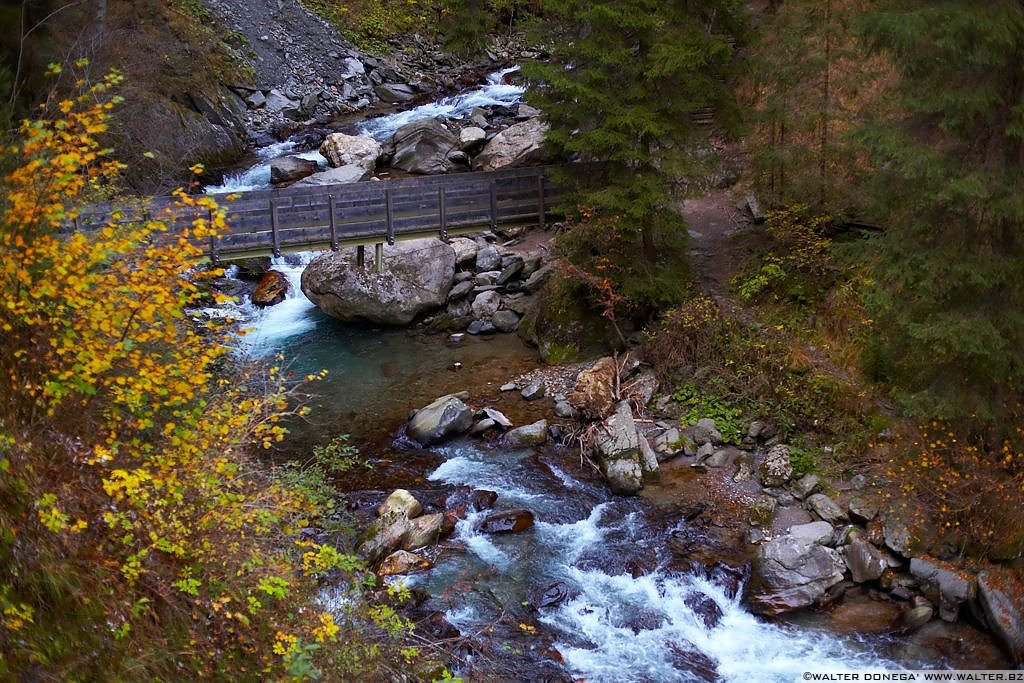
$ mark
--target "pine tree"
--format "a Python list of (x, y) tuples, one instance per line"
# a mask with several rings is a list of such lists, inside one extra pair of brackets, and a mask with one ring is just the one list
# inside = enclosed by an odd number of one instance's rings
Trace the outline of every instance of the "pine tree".
[(910, 395), (912, 405), (929, 415), (954, 417), (972, 414), (997, 420), (1020, 395), (1020, 380), (1024, 371), (1024, 7), (1017, 0), (888, 0), (865, 19), (861, 32), (870, 45), (889, 54), (901, 77), (895, 93), (904, 114), (899, 122), (882, 121), (865, 129), (861, 136), (877, 167), (869, 187), (887, 231), (874, 245), (875, 287), (869, 302), (879, 332), (873, 352), (876, 370)]
[(805, 203), (833, 212), (841, 212), (850, 208), (851, 171), (856, 167), (852, 151), (845, 139), (884, 65), (884, 59), (868, 59), (850, 31), (850, 24), (876, 0), (789, 0), (764, 17), (748, 59), (750, 70), (746, 89), (756, 133), (752, 137), (753, 158), (762, 188), (778, 203)]
[(597, 244), (583, 230), (569, 240), (569, 259), (589, 272), (619, 273), (621, 289), (642, 309), (651, 310), (677, 302), (686, 288), (685, 278), (677, 277), (686, 233), (670, 192), (670, 180), (693, 174), (699, 165), (698, 147), (707, 132), (691, 119), (691, 113), (711, 106), (721, 120), (729, 120), (735, 111), (727, 78), (731, 71), (741, 3), (736, 0), (690, 1), (547, 0), (544, 19), (550, 54), (548, 61), (529, 64), (524, 70), (534, 84), (529, 95), (551, 127), (547, 141), (563, 157), (602, 162), (601, 173), (573, 179), (580, 184), (579, 202), (591, 218), (601, 219), (599, 230), (616, 232), (615, 244)]

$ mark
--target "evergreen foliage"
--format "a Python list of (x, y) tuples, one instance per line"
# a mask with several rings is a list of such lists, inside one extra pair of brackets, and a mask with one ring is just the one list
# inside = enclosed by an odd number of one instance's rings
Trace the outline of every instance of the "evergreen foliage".
[[(534, 84), (528, 99), (541, 108), (551, 129), (547, 140), (557, 155), (601, 163), (599, 172), (568, 180), (578, 189), (576, 199), (592, 229), (570, 234), (564, 250), (571, 263), (597, 277), (609, 277), (641, 312), (650, 312), (679, 301), (687, 288), (679, 266), (684, 262), (685, 226), (674, 205), (669, 182), (694, 173), (700, 167), (698, 149), (705, 132), (691, 120), (690, 113), (712, 106), (721, 121), (730, 121), (735, 110), (727, 80), (733, 65), (734, 39), (739, 29), (740, 3), (734, 0), (706, 2), (635, 0), (629, 2), (554, 0), (545, 3), (542, 28), (549, 43), (550, 59), (529, 64), (523, 69)], [(613, 231), (617, 239), (595, 243), (593, 232)]]
[(875, 372), (909, 394), (913, 407), (927, 415), (999, 418), (1018, 399), (1024, 362), (1024, 52), (1024, 6), (1012, 0), (931, 2), (890, 0), (865, 17), (861, 33), (873, 48), (887, 52), (903, 77), (895, 92), (902, 120), (881, 120), (863, 130), (860, 138), (873, 155), (875, 168), (867, 184), (887, 231), (873, 243), (874, 286), (868, 305), (878, 326), (872, 356)]
[(755, 128), (751, 139), (755, 172), (762, 189), (778, 204), (801, 203), (836, 212), (848, 210), (851, 202), (851, 172), (855, 165), (854, 150), (844, 135), (850, 131), (885, 66), (883, 59), (870, 57), (849, 30), (853, 21), (875, 3), (871, 0), (789, 0), (765, 17), (748, 60), (749, 75), (744, 92)]

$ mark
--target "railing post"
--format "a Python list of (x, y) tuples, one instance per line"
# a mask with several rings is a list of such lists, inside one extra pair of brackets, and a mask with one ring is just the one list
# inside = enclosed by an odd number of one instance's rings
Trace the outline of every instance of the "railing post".
[(544, 187), (545, 177), (543, 172), (537, 177), (538, 203), (538, 220), (539, 228), (543, 230), (546, 224), (546, 218), (545, 195)]
[(361, 269), (365, 266), (365, 245), (358, 245), (356, 249), (356, 257), (357, 267)]
[(498, 222), (497, 186), (494, 180), (489, 180), (490, 206), (490, 230), (493, 232), (497, 230)]
[(440, 235), (441, 239), (446, 241), (448, 239), (447, 222), (446, 197), (445, 186), (441, 185), (439, 189), (438, 203), (439, 209), (439, 215)]
[(375, 270), (377, 274), (383, 273), (383, 243), (375, 243)]
[(280, 246), (280, 238), (278, 230), (277, 204), (275, 199), (269, 199), (270, 208), (272, 241), (272, 250), (274, 257), (280, 257), (281, 253)]
[[(216, 266), (219, 264), (218, 243), (219, 237), (215, 232), (211, 232), (210, 241), (210, 257), (212, 265)], [(213, 210), (208, 210), (208, 225), (212, 226), (213, 220)], [(147, 217), (149, 212), (147, 211)]]
[(387, 243), (390, 245), (394, 245), (395, 241), (394, 222), (393, 207), (392, 192), (389, 187), (385, 192), (386, 224), (386, 231)]
[(336, 211), (335, 204), (334, 195), (328, 195), (329, 213), (330, 228), (331, 250), (335, 252), (339, 250), (337, 231)]

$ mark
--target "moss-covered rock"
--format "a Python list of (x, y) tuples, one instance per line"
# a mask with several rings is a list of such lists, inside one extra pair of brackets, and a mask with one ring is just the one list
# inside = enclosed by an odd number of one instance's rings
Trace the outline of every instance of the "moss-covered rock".
[(572, 282), (556, 274), (550, 280), (520, 321), (519, 334), (523, 339), (537, 347), (543, 360), (551, 364), (569, 363), (609, 353), (616, 350), (621, 344), (613, 326), (595, 310), (591, 308)]

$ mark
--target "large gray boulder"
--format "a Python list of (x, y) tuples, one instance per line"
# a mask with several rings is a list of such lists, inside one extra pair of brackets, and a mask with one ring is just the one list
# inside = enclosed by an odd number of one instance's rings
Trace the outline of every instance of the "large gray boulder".
[(956, 621), (962, 603), (975, 598), (977, 591), (977, 580), (975, 576), (926, 557), (913, 557), (910, 563), (910, 573), (919, 579), (922, 593), (931, 601), (938, 604), (940, 617), (947, 622)]
[(444, 305), (453, 282), (456, 255), (450, 246), (434, 238), (399, 243), (384, 247), (383, 272), (379, 275), (371, 268), (358, 268), (353, 252), (329, 252), (315, 258), (304, 270), (301, 280), (302, 292), (328, 315), (347, 322), (363, 321), (374, 324), (398, 326), (407, 325), (419, 315)]
[(368, 137), (352, 136), (341, 133), (334, 133), (327, 136), (319, 149), (320, 154), (324, 156), (333, 167), (340, 167), (348, 165), (355, 165), (363, 167), (368, 172), (372, 172), (375, 168), (377, 160), (382, 155), (382, 147), (378, 141)]
[(615, 411), (596, 431), (596, 446), (599, 465), (614, 492), (627, 495), (636, 494), (643, 486), (643, 461), (640, 449), (639, 435), (628, 401), (621, 401), (615, 407)]
[(392, 162), (393, 166), (414, 174), (444, 174), (452, 171), (455, 166), (449, 155), (458, 149), (458, 138), (442, 123), (436, 119), (426, 119), (407, 124), (398, 129), (394, 136), (395, 153)]
[(497, 135), (489, 141), (473, 162), (474, 170), (489, 171), (501, 168), (543, 163), (547, 158), (543, 145), (548, 126), (536, 118), (512, 126)]
[(294, 184), (295, 187), (304, 187), (346, 184), (363, 181), (370, 175), (364, 167), (357, 164), (350, 164), (311, 174)]
[(448, 395), (439, 398), (427, 406), (415, 412), (407, 426), (406, 433), (421, 445), (426, 446), (436, 444), (467, 432), (473, 424), (473, 412), (457, 395)]
[(375, 92), (380, 99), (385, 102), (392, 103), (408, 102), (415, 98), (416, 92), (414, 88), (408, 84), (402, 83), (383, 83), (374, 88)]
[(1024, 595), (1021, 591), (1024, 585), (1008, 571), (1001, 569), (982, 572), (978, 577), (978, 597), (991, 630), (1003, 644), (1019, 669), (1024, 663)]
[(837, 551), (801, 537), (786, 535), (768, 542), (760, 546), (755, 560), (756, 582), (760, 588), (751, 599), (751, 605), (756, 612), (767, 615), (775, 615), (810, 606), (823, 596), (828, 589), (842, 581), (845, 567), (842, 559)]
[(846, 562), (851, 572), (853, 582), (862, 583), (879, 579), (888, 567), (887, 557), (878, 549), (870, 543), (862, 538), (857, 537), (845, 547), (844, 551)]

